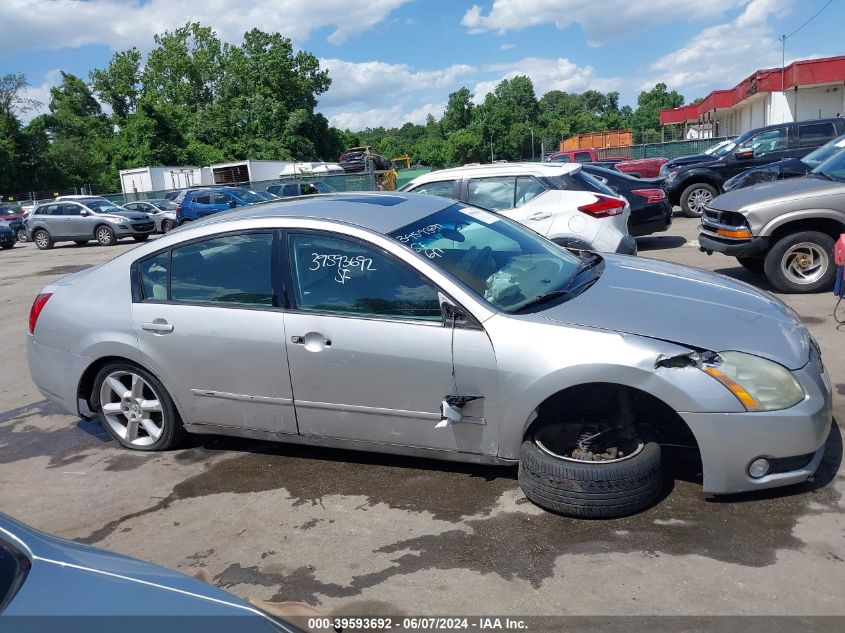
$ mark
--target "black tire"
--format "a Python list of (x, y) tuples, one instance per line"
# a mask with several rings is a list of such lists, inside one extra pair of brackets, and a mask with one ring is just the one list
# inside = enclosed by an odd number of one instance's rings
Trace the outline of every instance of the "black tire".
[(11, 249), (14, 247), (16, 242), (10, 242), (12, 243), (2, 245), (2, 249), (6, 250)]
[(133, 239), (137, 242), (144, 242), (148, 240), (150, 235), (146, 234), (144, 235), (137, 235), (133, 236)]
[(166, 233), (173, 229), (174, 225), (173, 221), (169, 220), (164, 220), (162, 223), (162, 233)]
[[(803, 231), (785, 236), (772, 245), (764, 260), (764, 272), (770, 283), (778, 290), (785, 293), (809, 293), (823, 291), (833, 286), (836, 268), (833, 260), (834, 240), (829, 235), (815, 231)], [(805, 282), (799, 282), (795, 276), (790, 277), (782, 268), (782, 264), (786, 265), (787, 261), (794, 260), (801, 244), (806, 244), (820, 252), (821, 260), (819, 274)]]
[(48, 250), (53, 248), (54, 242), (49, 233), (43, 229), (38, 229), (33, 234), (33, 240), (39, 250)]
[(760, 257), (737, 257), (738, 263), (748, 270), (755, 273), (762, 274), (764, 269), (764, 258)]
[[(117, 361), (106, 365), (98, 373), (94, 381), (90, 401), (103, 428), (121, 445), (132, 450), (149, 451), (160, 451), (174, 448), (179, 445), (187, 434), (170, 395), (160, 381), (148, 371), (134, 363)], [(140, 446), (128, 443), (115, 432), (107, 421), (100, 405), (100, 391), (103, 383), (108, 376), (117, 371), (125, 371), (135, 373), (139, 375), (152, 386), (158, 396), (162, 411), (164, 423), (161, 436), (155, 443), (145, 446)]]
[(95, 238), (100, 245), (105, 246), (113, 246), (117, 241), (114, 231), (109, 227), (105, 225), (100, 225), (95, 228)]
[(27, 232), (25, 228), (22, 227), (17, 230), (16, 236), (18, 241), (21, 242), (25, 242), (28, 240), (27, 236)]
[(609, 463), (566, 460), (553, 456), (539, 448), (534, 439), (524, 441), (521, 448), (518, 477), (519, 483), (527, 498), (540, 507), (564, 515), (582, 518), (608, 518), (634, 514), (650, 506), (660, 495), (662, 486), (661, 449), (656, 442), (647, 442), (641, 451), (626, 459)]
[(703, 207), (700, 202), (701, 198), (705, 198), (709, 194), (709, 200), (706, 204), (718, 195), (717, 189), (711, 185), (706, 183), (694, 183), (685, 188), (681, 196), (680, 203), (683, 215), (692, 218), (700, 218), (703, 214)]
[(79, 246), (83, 246), (87, 244), (89, 240), (85, 239), (86, 240), (74, 240), (74, 243)]

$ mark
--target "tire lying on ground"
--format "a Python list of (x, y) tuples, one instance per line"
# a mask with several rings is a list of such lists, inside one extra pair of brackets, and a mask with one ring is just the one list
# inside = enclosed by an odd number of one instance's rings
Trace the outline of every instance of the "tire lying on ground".
[(627, 457), (609, 462), (590, 462), (554, 456), (539, 445), (532, 437), (522, 443), (518, 475), (519, 483), (527, 498), (540, 507), (564, 515), (583, 518), (608, 518), (633, 514), (650, 506), (662, 492), (661, 449), (656, 442), (647, 442), (638, 450)]

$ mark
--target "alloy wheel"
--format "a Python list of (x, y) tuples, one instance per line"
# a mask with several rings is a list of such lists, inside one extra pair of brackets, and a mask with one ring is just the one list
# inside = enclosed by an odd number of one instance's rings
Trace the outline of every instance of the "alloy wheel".
[(787, 279), (796, 284), (812, 284), (825, 275), (829, 266), (829, 256), (823, 248), (812, 242), (800, 242), (787, 250), (781, 260), (781, 271)]
[(115, 371), (108, 375), (103, 382), (100, 391), (100, 402), (103, 415), (113, 432), (127, 443), (137, 446), (150, 446), (159, 440), (164, 430), (165, 420), (159, 396), (152, 387), (142, 376), (130, 371)]
[(712, 194), (707, 189), (697, 189), (690, 193), (688, 200), (688, 207), (694, 212), (698, 214), (702, 214), (706, 206), (709, 205), (713, 198)]

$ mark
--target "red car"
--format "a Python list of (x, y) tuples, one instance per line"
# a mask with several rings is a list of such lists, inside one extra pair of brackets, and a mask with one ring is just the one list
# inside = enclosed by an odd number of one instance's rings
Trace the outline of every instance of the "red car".
[(660, 167), (667, 162), (667, 158), (654, 158), (632, 159), (621, 157), (611, 157), (599, 158), (594, 149), (580, 149), (576, 150), (567, 150), (555, 152), (546, 158), (546, 162), (570, 162), (593, 163), (605, 167), (611, 167), (626, 174), (647, 178), (654, 178), (659, 176)]

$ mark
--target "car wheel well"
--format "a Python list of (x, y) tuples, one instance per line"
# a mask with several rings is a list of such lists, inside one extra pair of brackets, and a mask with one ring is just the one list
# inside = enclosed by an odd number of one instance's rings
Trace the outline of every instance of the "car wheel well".
[(629, 386), (612, 383), (588, 383), (570, 387), (551, 395), (534, 410), (522, 440), (531, 439), (536, 431), (546, 425), (580, 421), (586, 419), (594, 420), (596, 416), (609, 417), (617, 415), (623, 398), (630, 402), (638, 432), (648, 440), (653, 440), (661, 444), (693, 449), (699, 454), (698, 444), (692, 431), (680, 415), (662, 400), (646, 392)]
[(678, 190), (682, 193), (688, 188), (693, 185), (705, 184), (715, 188), (718, 194), (721, 190), (721, 185), (709, 177), (703, 176), (692, 176), (677, 186)]
[(129, 359), (118, 356), (109, 356), (98, 359), (86, 368), (80, 380), (77, 392), (77, 397), (85, 402), (90, 410), (94, 412), (95, 405), (92, 400), (94, 381), (102, 368), (111, 363), (120, 362), (143, 368), (135, 362)]
[(773, 231), (770, 239), (771, 245), (788, 235), (805, 231), (816, 231), (827, 234), (835, 241), (838, 239), (840, 234), (845, 233), (845, 224), (836, 220), (829, 218), (804, 218), (791, 221), (777, 227)]

